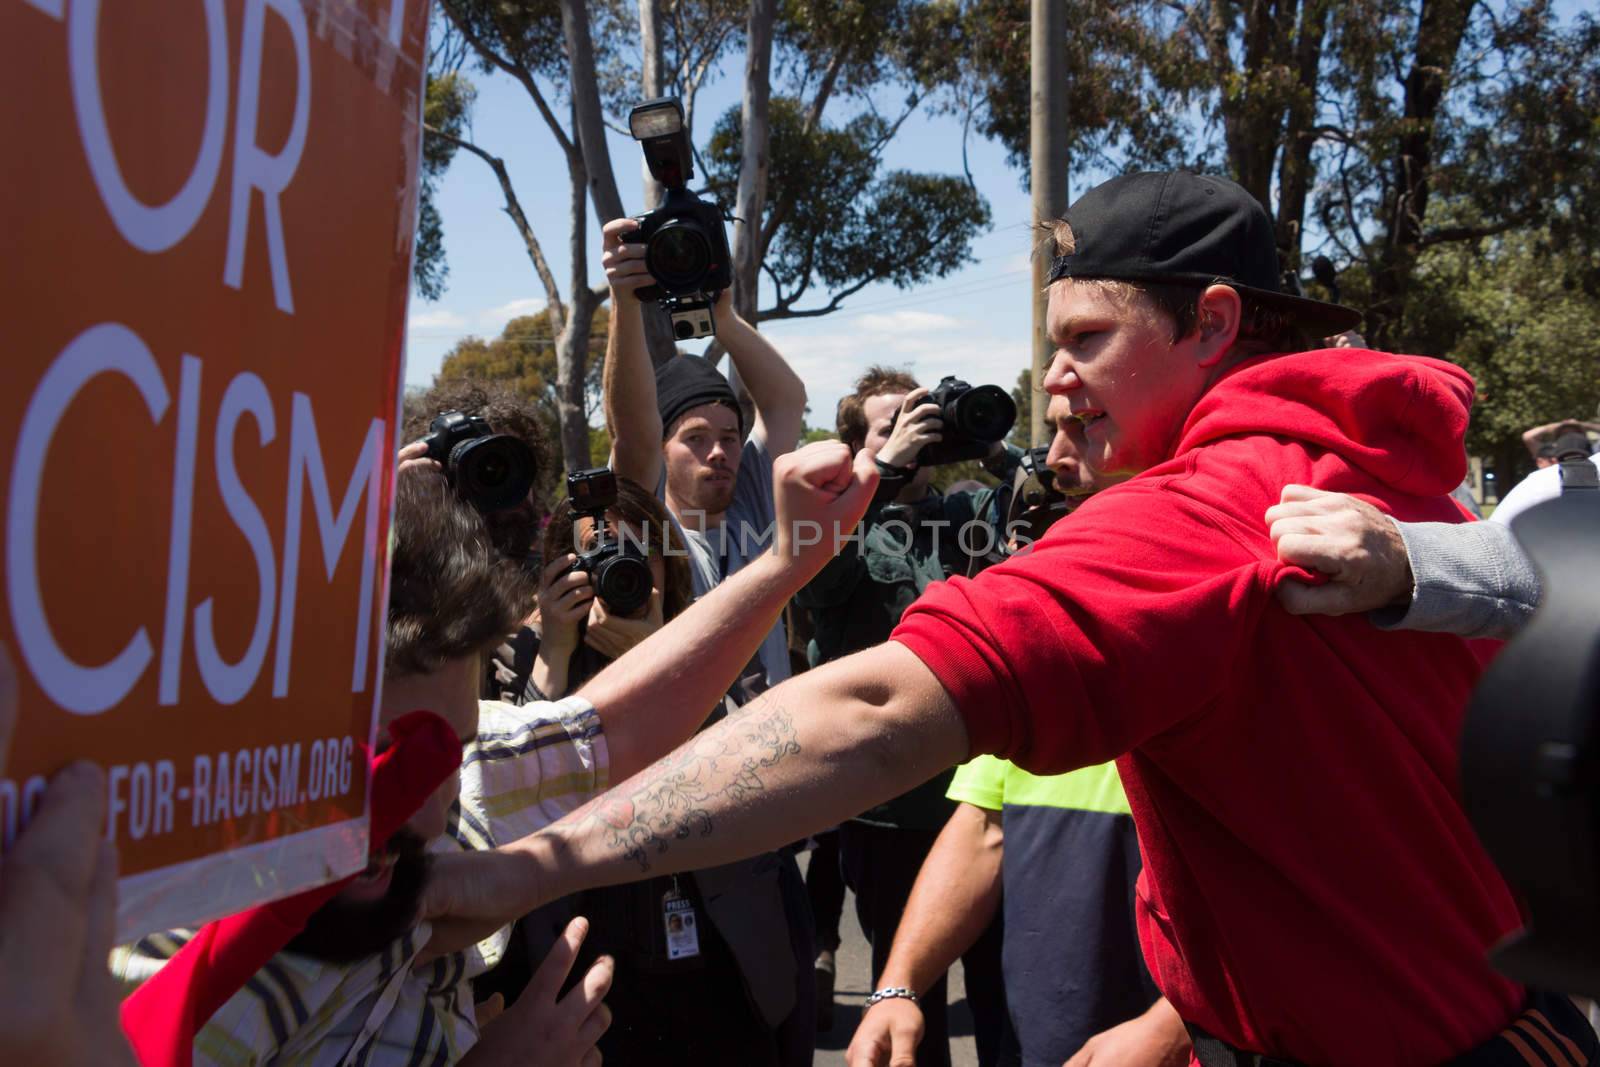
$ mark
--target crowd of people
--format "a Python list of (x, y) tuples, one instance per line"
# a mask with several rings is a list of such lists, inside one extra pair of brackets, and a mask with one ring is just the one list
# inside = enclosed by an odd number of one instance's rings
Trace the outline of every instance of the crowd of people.
[[(1547, 498), (1594, 484), (1590, 423), (1530, 430), (1530, 450), (1550, 459), (1478, 523), (1457, 500), (1474, 383), (1452, 364), (1352, 344), (1357, 313), (1282, 290), (1269, 217), (1245, 190), (1225, 179), (1167, 172), (1124, 175), (1087, 192), (1049, 230), (1049, 451), (1032, 457), (997, 440), (982, 461), (996, 487), (938, 492), (924, 457), (948, 432), (927, 388), (903, 370), (874, 365), (838, 405), (838, 440), (799, 447), (807, 391), (783, 356), (720, 295), (716, 330), (744, 396), (706, 359), (683, 355), (652, 365), (637, 290), (653, 281), (627, 219), (603, 227), (612, 314), (603, 388), (617, 498), (601, 516), (539, 494), (488, 515), (463, 498), (422, 443), (399, 450), (378, 759), (411, 769), (374, 795), (373, 861), (355, 878), (303, 902), (283, 937), (241, 936), (235, 926), (158, 932), (112, 949), (115, 855), (100, 840), (104, 783), (86, 764), (61, 772), (0, 873), (0, 1045), (10, 1063), (101, 1063), (170, 1056), (220, 1064), (808, 1065), (831, 1014), (844, 885), (870, 944), (873, 987), (847, 1054), (852, 1067), (949, 1064), (946, 972), (961, 960), (983, 1066), (1591, 1064), (1600, 1045), (1576, 1002), (1499, 976), (1484, 953), (1522, 922), (1517, 899), (1478, 841), (1460, 803), (1455, 751), (1463, 710), (1492, 646), (1524, 625), (1543, 595), (1510, 521)], [(495, 386), (452, 384), (416, 400), (406, 439), (449, 410), (479, 416), (556, 469), (538, 422)], [(652, 589), (633, 611), (612, 608), (581, 561), (607, 525), (643, 549)], [(0, 655), (0, 759), (15, 703), (8, 662)], [(960, 532), (980, 525), (1001, 549), (977, 554)], [(803, 643), (785, 628), (786, 607), (805, 622)]]

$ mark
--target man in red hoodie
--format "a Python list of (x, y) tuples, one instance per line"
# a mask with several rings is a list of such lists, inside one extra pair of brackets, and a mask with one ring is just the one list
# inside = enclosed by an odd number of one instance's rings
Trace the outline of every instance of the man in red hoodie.
[[(1139, 934), (1156, 984), (1190, 1026), (1200, 1064), (1586, 1063), (1595, 1045), (1569, 1001), (1530, 995), (1488, 968), (1484, 949), (1519, 923), (1515, 901), (1477, 841), (1457, 800), (1456, 735), (1481, 659), (1465, 640), (1432, 633), (1380, 633), (1360, 619), (1289, 616), (1274, 599), (1279, 584), (1307, 574), (1282, 564), (1259, 518), (1290, 482), (1358, 495), (1404, 521), (1464, 521), (1448, 494), (1461, 480), (1472, 380), (1449, 363), (1358, 349), (1305, 351), (1307, 340), (1353, 327), (1354, 312), (1281, 293), (1271, 221), (1259, 204), (1234, 182), (1180, 172), (1120, 176), (1080, 198), (1054, 235), (1049, 328), (1057, 350), (1045, 382), (1053, 415), (1096, 471), (1137, 475), (1091, 499), (1025, 554), (979, 576), (935, 585), (906, 613), (890, 642), (803, 675), (548, 830), (499, 850), (442, 863), (425, 908), (460, 917), (510, 916), (578, 887), (724, 861), (820, 829), (978, 753), (999, 753), (1034, 773), (1053, 774), (1117, 758), (1146, 858), (1138, 893)], [(875, 1051), (862, 1063), (912, 1064), (910, 1049)]]

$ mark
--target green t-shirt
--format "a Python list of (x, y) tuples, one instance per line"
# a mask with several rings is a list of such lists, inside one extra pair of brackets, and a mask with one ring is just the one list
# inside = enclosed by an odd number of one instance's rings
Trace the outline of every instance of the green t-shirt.
[(946, 794), (949, 799), (972, 804), (990, 811), (1001, 811), (1008, 806), (1048, 807), (1094, 812), (1129, 815), (1131, 811), (1114, 762), (1102, 764), (1055, 776), (1036, 776), (998, 757), (983, 754), (958, 768)]

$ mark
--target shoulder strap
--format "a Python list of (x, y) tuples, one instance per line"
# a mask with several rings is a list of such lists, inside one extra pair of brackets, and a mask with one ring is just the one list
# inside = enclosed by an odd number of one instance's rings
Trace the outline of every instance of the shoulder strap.
[(1595, 491), (1600, 489), (1600, 472), (1592, 461), (1586, 458), (1570, 458), (1561, 460), (1559, 466), (1560, 472), (1561, 490), (1563, 494), (1570, 491), (1585, 490)]

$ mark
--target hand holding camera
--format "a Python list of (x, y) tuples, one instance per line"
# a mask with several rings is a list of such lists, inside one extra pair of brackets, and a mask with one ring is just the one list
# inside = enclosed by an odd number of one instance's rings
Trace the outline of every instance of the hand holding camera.
[[(975, 459), (984, 459), (996, 453), (1015, 422), (1017, 411), (1014, 401), (1004, 389), (993, 385), (974, 386), (953, 376), (946, 376), (927, 396), (927, 406), (933, 407), (941, 424), (939, 438), (924, 446), (914, 457), (918, 466), (934, 466)], [(907, 413), (904, 407), (895, 417), (893, 432), (898, 432), (902, 418)], [(899, 466), (907, 465), (884, 456), (884, 462)], [(907, 395), (907, 402), (911, 399), (919, 390)]]
[(645, 262), (646, 245), (626, 239), (628, 235), (639, 229), (639, 221), (633, 218), (619, 218), (606, 223), (602, 229), (603, 246), (601, 261), (608, 283), (614, 294), (628, 293), (637, 297), (638, 291), (656, 284)]
[(588, 615), (594, 603), (594, 589), (587, 571), (572, 570), (577, 558), (574, 554), (565, 554), (545, 565), (537, 597), (541, 632), (540, 641), (542, 649), (548, 648), (552, 653), (570, 654), (578, 645), (580, 624)]
[(924, 447), (942, 440), (943, 423), (938, 405), (928, 402), (929, 389), (920, 387), (907, 394), (895, 419), (893, 431), (877, 455), (878, 460), (889, 466), (906, 468), (915, 466)]

